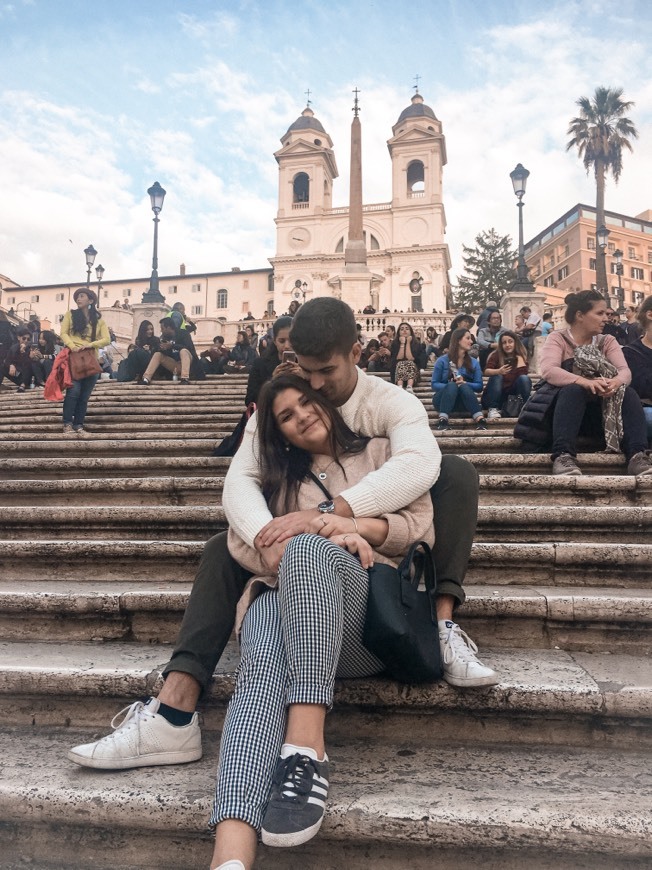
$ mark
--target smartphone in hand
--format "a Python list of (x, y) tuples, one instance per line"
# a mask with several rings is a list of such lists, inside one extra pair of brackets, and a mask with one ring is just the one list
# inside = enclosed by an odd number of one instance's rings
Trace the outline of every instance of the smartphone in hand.
[(283, 352), (282, 362), (284, 363), (291, 362), (296, 363), (297, 359), (296, 353), (293, 351), (287, 350)]

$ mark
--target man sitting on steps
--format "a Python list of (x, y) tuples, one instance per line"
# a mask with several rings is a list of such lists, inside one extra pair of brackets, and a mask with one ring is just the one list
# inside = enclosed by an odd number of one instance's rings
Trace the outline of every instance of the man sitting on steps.
[[(367, 375), (356, 366), (362, 350), (357, 340), (354, 313), (344, 302), (322, 296), (305, 303), (295, 316), (290, 336), (298, 362), (310, 384), (336, 404), (349, 428), (364, 435), (390, 438), (392, 456), (384, 466), (334, 500), (331, 511), (341, 516), (376, 516), (400, 509), (430, 489), (434, 508), (435, 544), (433, 551), (438, 587), (437, 611), (445, 680), (456, 687), (487, 686), (499, 682), (496, 673), (476, 659), (477, 647), (453, 620), (453, 608), (464, 601), (463, 583), (477, 522), (478, 500), (478, 474), (469, 461), (453, 455), (442, 457), (420, 400), (380, 378)], [(186, 762), (201, 758), (201, 737), (195, 707), (208, 684), (232, 632), (237, 604), (250, 575), (231, 558), (227, 546), (227, 532), (219, 533), (206, 543), (173, 655), (164, 672), (165, 682), (157, 699), (133, 703), (114, 733), (95, 742), (72, 748), (67, 758), (85, 767), (115, 769)], [(249, 421), (241, 447), (233, 460), (224, 484), (223, 502), (227, 520), (236, 521), (243, 537), (262, 554), (272, 572), (276, 571), (288, 539), (307, 531), (310, 522), (320, 515), (319, 507), (272, 519), (259, 487), (253, 450), (256, 415)], [(344, 334), (350, 340), (348, 355), (335, 350)]]
[(175, 375), (181, 375), (181, 384), (189, 384), (191, 373), (197, 378), (198, 374), (197, 369), (201, 370), (201, 378), (205, 377), (200, 365), (192, 339), (188, 331), (177, 327), (173, 318), (167, 317), (160, 320), (161, 333), (160, 350), (153, 353), (149, 364), (142, 378), (141, 384), (148, 386), (160, 368)]

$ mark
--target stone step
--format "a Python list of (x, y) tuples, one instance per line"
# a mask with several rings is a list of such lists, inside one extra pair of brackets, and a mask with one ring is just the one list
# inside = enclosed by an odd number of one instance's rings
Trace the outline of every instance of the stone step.
[[(368, 870), (408, 867), (420, 870), (461, 868), (513, 870), (527, 866), (533, 870), (642, 870), (651, 859), (652, 801), (640, 778), (648, 760), (642, 752), (617, 750), (594, 751), (559, 747), (553, 754), (540, 747), (425, 745), (404, 735), (399, 742), (334, 736), (328, 740), (332, 782), (325, 821), (315, 840), (292, 851), (261, 848), (255, 867), (264, 870), (271, 868), (337, 870), (344, 866)], [(208, 866), (213, 847), (206, 828), (210, 813), (218, 754), (218, 734), (205, 733), (203, 759), (189, 766), (110, 772), (80, 769), (65, 758), (67, 746), (89, 739), (89, 731), (56, 727), (41, 733), (10, 727), (2, 732), (4, 768), (0, 794), (0, 819), (7, 834), (3, 857), (17, 866), (64, 867), (73, 870), (158, 867), (179, 870)]]
[[(531, 648), (635, 654), (647, 654), (652, 623), (652, 589), (638, 589), (519, 586), (493, 586), (470, 585), (467, 589), (467, 601), (457, 610), (461, 623), (481, 648)], [(44, 580), (11, 582), (0, 580), (0, 639), (68, 642), (129, 640), (144, 643), (175, 643), (192, 584), (177, 580), (165, 583), (153, 577), (148, 581), (92, 581)]]
[(481, 505), (479, 509), (477, 541), (504, 541), (530, 543), (536, 541), (612, 541), (616, 544), (652, 542), (652, 506), (625, 507), (621, 506), (565, 506), (535, 507), (528, 505), (516, 505), (512, 507), (489, 505)]
[[(172, 582), (192, 580), (204, 545), (204, 540), (86, 539), (28, 539), (21, 540), (0, 540), (0, 577), (7, 582), (55, 581), (63, 578), (67, 581), (138, 582), (171, 578)], [(636, 543), (631, 544), (585, 543), (529, 543), (526, 548), (520, 543), (477, 543), (473, 545), (465, 586), (470, 588), (475, 584), (490, 586), (494, 589), (522, 585), (525, 581), (542, 586), (570, 586), (580, 590), (608, 588), (628, 589), (649, 588), (652, 571), (652, 544)]]
[[(117, 456), (96, 456), (94, 451), (89, 451), (92, 455), (71, 455), (73, 444), (76, 449), (77, 441), (65, 446), (71, 451), (64, 454), (66, 472), (72, 477), (101, 477), (122, 474), (130, 476), (152, 476), (173, 471), (176, 476), (194, 476), (198, 473), (225, 473), (230, 463), (230, 457), (213, 457), (206, 452), (186, 456), (166, 453), (162, 443), (147, 456), (125, 456), (123, 451)], [(549, 454), (487, 453), (461, 454), (471, 461), (481, 474), (522, 475), (545, 475), (550, 478), (552, 465)], [(0, 479), (59, 479), (62, 475), (61, 458), (50, 458), (39, 455), (31, 456), (29, 450), (7, 458), (5, 452), (0, 458)], [(599, 453), (578, 454), (578, 460), (587, 477), (592, 474), (616, 476), (626, 476), (624, 459), (622, 455)]]
[[(165, 438), (152, 438), (145, 432), (141, 438), (116, 433), (107, 438), (100, 435), (90, 435), (86, 438), (65, 438), (60, 434), (47, 434), (36, 439), (28, 434), (24, 439), (16, 435), (0, 434), (0, 452), (4, 457), (23, 455), (38, 457), (47, 456), (71, 457), (88, 455), (103, 456), (128, 453), (132, 455), (161, 453), (206, 455), (210, 453), (220, 439), (217, 424), (214, 438), (190, 438), (184, 433), (167, 432)], [(492, 435), (490, 431), (472, 433), (467, 436), (439, 433), (438, 442), (442, 453), (468, 453), (503, 452), (516, 449), (519, 443), (510, 436)], [(231, 434), (225, 431), (222, 435)]]
[[(93, 478), (97, 479), (119, 474), (135, 477), (152, 477), (158, 474), (165, 475), (172, 473), (176, 476), (195, 476), (199, 473), (208, 474), (225, 474), (230, 464), (230, 457), (214, 457), (207, 454), (199, 455), (166, 455), (165, 452), (155, 451), (152, 455), (131, 457), (122, 455), (107, 457), (65, 455), (65, 474), (75, 477)], [(0, 479), (9, 480), (17, 478), (35, 480), (59, 480), (62, 476), (62, 458), (50, 458), (39, 456), (32, 458), (20, 457), (0, 458)]]
[[(156, 476), (140, 477), (72, 478), (64, 480), (20, 479), (0, 480), (0, 506), (21, 506), (56, 503), (82, 505), (106, 504), (127, 505), (206, 505), (221, 502), (224, 479), (223, 475), (214, 474), (201, 476)], [(652, 478), (625, 476), (563, 476), (502, 474), (504, 475), (480, 475), (480, 504), (501, 504), (612, 505), (649, 504), (652, 491)]]
[[(409, 686), (380, 678), (337, 681), (332, 728), (341, 728), (344, 733), (389, 739), (403, 733), (428, 742), (440, 740), (502, 742), (590, 746), (616, 745), (629, 748), (652, 748), (652, 670), (649, 657), (618, 654), (506, 648), (482, 648), (482, 658), (500, 674), (500, 684), (482, 689), (457, 689), (443, 682)], [(157, 692), (161, 684), (160, 672), (170, 657), (171, 645), (117, 641), (105, 643), (74, 642), (0, 641), (0, 725), (66, 725), (105, 728), (119, 708), (136, 699)], [(234, 641), (226, 649), (202, 703), (203, 722), (210, 729), (220, 728), (224, 709), (233, 689), (233, 676), (239, 657)]]
[[(103, 537), (112, 539), (129, 537), (180, 540), (207, 538), (226, 527), (223, 509), (219, 505), (178, 507), (163, 505), (153, 507), (131, 506), (66, 507), (37, 505), (26, 507), (3, 507), (0, 539), (25, 539), (44, 537), (59, 539), (72, 537), (85, 538)], [(510, 506), (485, 504), (479, 507), (478, 541), (527, 542), (561, 541), (572, 542), (578, 540), (623, 543), (652, 542), (652, 506), (540, 506), (520, 505)]]

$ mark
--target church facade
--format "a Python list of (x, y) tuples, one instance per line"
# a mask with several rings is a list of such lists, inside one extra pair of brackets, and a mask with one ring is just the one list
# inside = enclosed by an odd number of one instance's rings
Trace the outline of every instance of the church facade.
[[(292, 299), (301, 302), (324, 294), (342, 298), (359, 311), (370, 305), (376, 310), (442, 312), (450, 308), (449, 253), (445, 238), (446, 223), (442, 187), (443, 168), (446, 163), (446, 147), (441, 123), (420, 95), (416, 93), (393, 127), (388, 143), (392, 188), (391, 202), (362, 205), (363, 234), (366, 247), (368, 280), (355, 299), (347, 297), (344, 260), (349, 228), (349, 207), (332, 208), (333, 186), (339, 174), (332, 140), (308, 105), (281, 138), (281, 148), (274, 154), (279, 170), (276, 251), (267, 264), (257, 269), (187, 273), (182, 265), (178, 274), (160, 275), (160, 290), (169, 306), (182, 301), (189, 316), (213, 335), (221, 323), (241, 321), (249, 312), (258, 320), (286, 312)], [(50, 322), (55, 330), (70, 306), (72, 293), (81, 282), (23, 287), (7, 283), (1, 291), (0, 306), (11, 307)], [(142, 276), (92, 283), (104, 311), (118, 303), (138, 304), (149, 285), (149, 274)]]
[(274, 154), (279, 166), (279, 201), (276, 222), (277, 230), (276, 255), (270, 259), (274, 270), (274, 310), (285, 310), (293, 297), (300, 301), (316, 296), (339, 295), (358, 309), (364, 302), (377, 310), (420, 311), (445, 311), (450, 303), (449, 254), (445, 238), (446, 224), (442, 188), (443, 167), (446, 163), (446, 146), (441, 123), (419, 94), (415, 95), (392, 129), (392, 136), (387, 143), (391, 162), (392, 198), (390, 202), (363, 205), (363, 231), (370, 277), (368, 299), (348, 300), (337, 277), (344, 271), (344, 253), (349, 229), (349, 207), (332, 208), (333, 185), (338, 173), (332, 140), (308, 106), (282, 138), (282, 147)]

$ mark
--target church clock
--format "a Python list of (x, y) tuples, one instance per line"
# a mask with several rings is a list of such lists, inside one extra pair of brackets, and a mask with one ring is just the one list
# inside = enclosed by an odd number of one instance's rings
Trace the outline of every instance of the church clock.
[(297, 249), (305, 248), (310, 243), (311, 236), (310, 232), (305, 227), (299, 227), (288, 230), (288, 243), (290, 247)]

